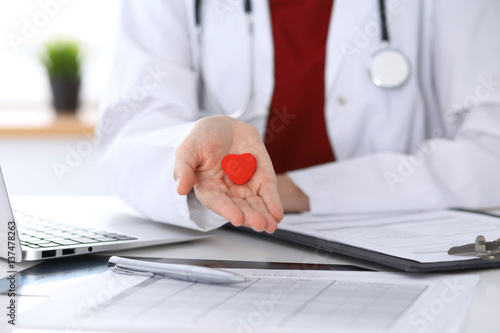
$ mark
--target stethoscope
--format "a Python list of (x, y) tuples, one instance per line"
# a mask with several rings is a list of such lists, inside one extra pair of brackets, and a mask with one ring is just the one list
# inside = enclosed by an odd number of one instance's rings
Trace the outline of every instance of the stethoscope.
[(385, 7), (385, 0), (379, 0), (379, 7), (381, 26), (381, 35), (382, 47), (372, 55), (368, 65), (368, 73), (371, 80), (377, 87), (393, 89), (402, 86), (409, 78), (411, 70), (410, 64), (406, 56), (399, 50), (390, 47)]
[[(410, 64), (407, 58), (400, 50), (390, 47), (390, 42), (387, 24), (385, 5), (385, 0), (379, 0), (379, 5), (381, 29), (381, 37), (382, 47), (376, 52), (372, 56), (368, 64), (368, 74), (371, 81), (378, 87), (390, 89), (400, 87), (408, 80), (411, 70)], [(202, 82), (207, 96), (207, 100), (211, 108), (217, 114), (226, 114), (216, 100), (211, 90), (207, 85), (206, 74), (206, 68), (203, 43), (203, 34), (201, 8), (202, 0), (195, 0), (195, 20), (199, 59), (200, 73)], [(242, 117), (248, 110), (253, 91), (253, 73), (254, 59), (253, 24), (251, 0), (243, 0), (245, 16), (247, 21), (249, 38), (249, 71), (246, 94), (240, 107), (234, 112), (228, 116), (238, 119)]]
[[(253, 91), (254, 52), (253, 23), (251, 0), (244, 0), (244, 9), (248, 27), (249, 41), (249, 69), (246, 93), (241, 106), (234, 112), (228, 116), (238, 119), (242, 117), (248, 110)], [(208, 104), (215, 113), (221, 115), (225, 114), (218, 102), (216, 100), (212, 92), (208, 86), (206, 78), (206, 68), (203, 43), (203, 33), (201, 21), (201, 0), (195, 0), (195, 17), (196, 31), (198, 46), (199, 61), (201, 80), (206, 92)]]

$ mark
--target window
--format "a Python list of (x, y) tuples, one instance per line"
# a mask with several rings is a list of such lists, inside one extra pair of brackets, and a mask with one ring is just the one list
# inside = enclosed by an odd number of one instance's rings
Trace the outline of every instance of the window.
[(44, 42), (54, 37), (61, 36), (66, 36), (77, 39), (81, 42), (83, 50), (83, 59), (81, 97), (81, 103), (97, 103), (106, 86), (110, 62), (117, 29), (119, 6), (119, 0), (21, 0), (0, 0), (0, 32), (2, 37), (0, 41), (0, 112), (6, 105), (48, 103), (51, 99), (50, 88), (47, 76), (39, 57)]

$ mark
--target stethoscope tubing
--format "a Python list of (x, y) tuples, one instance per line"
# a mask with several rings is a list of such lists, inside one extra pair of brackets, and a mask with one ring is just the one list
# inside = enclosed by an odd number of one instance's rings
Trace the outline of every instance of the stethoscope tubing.
[[(385, 0), (378, 0), (380, 14), (381, 28), (381, 49), (374, 54), (368, 64), (368, 75), (373, 84), (381, 88), (387, 88), (389, 89), (398, 87), (402, 85), (407, 81), (410, 74), (410, 64), (407, 58), (401, 51), (389, 47), (390, 41), (387, 25), (387, 20), (385, 6)], [(216, 99), (207, 82), (205, 55), (203, 41), (202, 6), (202, 0), (195, 0), (195, 15), (196, 35), (198, 46), (200, 77), (202, 85), (206, 91), (207, 101), (211, 109), (217, 114), (226, 114)], [(243, 117), (249, 108), (253, 93), (254, 83), (254, 31), (251, 0), (243, 0), (244, 10), (248, 28), (249, 38), (249, 66), (247, 88), (242, 104), (235, 112), (226, 115), (238, 119)], [(395, 84), (385, 84), (374, 74), (381, 70), (373, 67), (376, 62), (374, 58), (385, 52), (391, 52), (398, 55), (403, 65), (401, 77)]]
[[(247, 88), (242, 105), (234, 112), (227, 115), (233, 118), (238, 119), (242, 118), (245, 113), (247, 113), (253, 93), (254, 54), (254, 37), (252, 10), (251, 0), (244, 0), (244, 10), (248, 28), (249, 38), (249, 66)], [(208, 85), (207, 81), (205, 57), (204, 51), (203, 38), (202, 16), (201, 14), (202, 0), (195, 0), (195, 17), (196, 33), (198, 46), (199, 62), (202, 85), (203, 85), (206, 92), (207, 101), (213, 111), (217, 114), (226, 114), (215, 98), (215, 96)]]

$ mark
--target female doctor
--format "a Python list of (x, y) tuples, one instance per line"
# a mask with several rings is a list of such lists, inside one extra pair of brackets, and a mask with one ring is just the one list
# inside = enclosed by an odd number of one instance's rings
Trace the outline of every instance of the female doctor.
[[(478, 209), (500, 207), (500, 2), (493, 0), (384, 0), (255, 0), (153, 1), (127, 0), (122, 3), (121, 20), (109, 90), (104, 102), (100, 124), (96, 134), (102, 152), (101, 163), (110, 182), (128, 203), (152, 219), (202, 230), (218, 227), (227, 222), (273, 233), (285, 212), (309, 211), (313, 214), (369, 213), (454, 207)], [(257, 171), (246, 185), (234, 185), (223, 173), (220, 164), (226, 154), (252, 153), (257, 159)]]

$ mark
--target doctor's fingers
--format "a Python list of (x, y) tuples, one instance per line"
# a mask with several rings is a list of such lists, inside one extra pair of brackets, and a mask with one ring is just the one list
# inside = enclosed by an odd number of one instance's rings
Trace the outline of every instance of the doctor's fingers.
[(239, 198), (231, 198), (223, 193), (217, 194), (211, 193), (211, 195), (207, 195), (208, 199), (206, 203), (202, 198), (198, 197), (205, 206), (213, 211), (223, 217), (232, 224), (238, 227), (241, 226), (246, 226), (252, 228), (257, 231), (263, 231), (266, 226), (266, 220), (262, 215), (252, 208), (246, 200)]
[[(258, 196), (254, 196), (245, 199), (249, 206), (256, 212), (264, 219), (265, 223), (263, 230), (264, 230), (268, 233), (272, 233), (276, 230), (278, 226), (278, 222), (270, 213), (267, 206), (262, 199)], [(258, 231), (262, 231), (261, 229), (257, 227)], [(243, 211), (245, 213), (244, 208), (240, 207)], [(249, 221), (250, 224), (253, 221)], [(249, 226), (252, 227), (252, 225)]]
[(263, 203), (266, 205), (267, 209), (277, 223), (278, 223), (283, 219), (284, 215), (284, 210), (280, 198), (277, 188), (276, 184), (269, 182), (270, 183), (263, 184), (260, 189), (258, 193), (259, 197), (262, 198)]
[(235, 198), (232, 199), (222, 194), (210, 198), (210, 200), (205, 206), (223, 217), (235, 226), (245, 226), (253, 229), (258, 232), (265, 230), (273, 233), (277, 226), (277, 224), (269, 213), (261, 214), (259, 211), (267, 211), (264, 204), (259, 205), (254, 202), (254, 206), (258, 207), (258, 211), (251, 206), (245, 199)]
[(200, 162), (195, 154), (193, 154), (191, 149), (189, 149), (189, 145), (182, 143), (177, 149), (175, 155), (174, 174), (173, 176), (177, 183), (177, 192), (181, 195), (185, 195), (190, 192), (193, 187), (195, 183), (195, 176), (194, 172), (196, 168)]
[(251, 228), (256, 231), (260, 232), (265, 230), (267, 223), (266, 218), (259, 212), (254, 209), (249, 203), (246, 199), (236, 198), (231, 199), (234, 203), (240, 210), (243, 214), (243, 220), (241, 225), (247, 227)]
[(204, 197), (198, 196), (197, 192), (198, 199), (208, 208), (224, 218), (231, 223), (236, 226), (242, 226), (244, 222), (244, 215), (242, 211), (233, 201), (233, 199), (229, 198), (227, 195), (222, 193), (214, 195), (210, 195), (206, 196), (209, 198), (205, 203)]
[(180, 195), (185, 195), (189, 193), (194, 186), (195, 182), (195, 177), (194, 172), (190, 165), (185, 163), (176, 164), (174, 170), (174, 178), (176, 181), (177, 193)]

